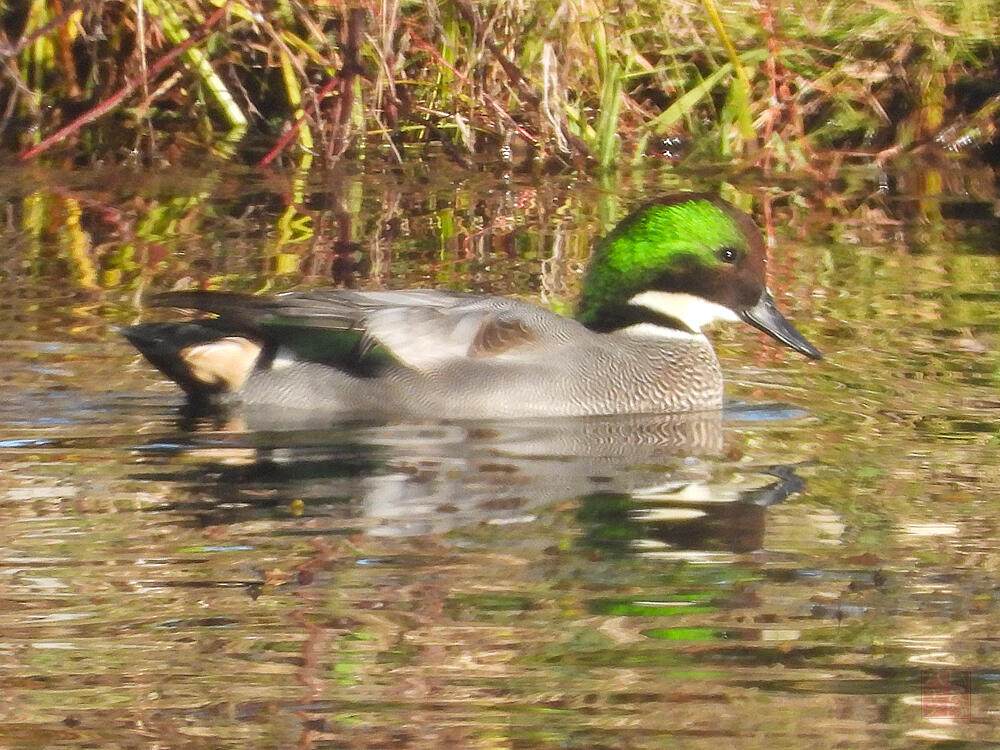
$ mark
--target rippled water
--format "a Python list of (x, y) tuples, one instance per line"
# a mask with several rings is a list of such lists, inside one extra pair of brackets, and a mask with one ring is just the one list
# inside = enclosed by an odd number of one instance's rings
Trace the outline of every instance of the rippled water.
[[(185, 417), (176, 394), (114, 334), (113, 326), (135, 318), (138, 289), (165, 289), (184, 276), (240, 289), (342, 283), (364, 286), (446, 285), (520, 294), (558, 307), (570, 299), (592, 235), (645, 195), (674, 188), (717, 189), (711, 180), (658, 174), (605, 189), (564, 180), (459, 178), (449, 183), (354, 176), (316, 185), (225, 175), (116, 179), (75, 176), (72, 186), (6, 183), (7, 247), (0, 259), (0, 354), (5, 362), (0, 410), (0, 743), (5, 747), (719, 747), (912, 747), (1000, 741), (1000, 461), (1000, 310), (997, 199), (982, 174), (954, 169), (929, 192), (924, 172), (894, 176), (897, 195), (877, 195), (878, 175), (859, 174), (838, 194), (743, 186), (757, 202), (774, 195), (772, 286), (789, 315), (828, 357), (818, 365), (773, 347), (747, 328), (716, 332), (732, 399), (724, 414), (488, 423), (296, 424), (252, 412), (210, 419)], [(64, 220), (73, 200), (84, 216), (78, 226)]]

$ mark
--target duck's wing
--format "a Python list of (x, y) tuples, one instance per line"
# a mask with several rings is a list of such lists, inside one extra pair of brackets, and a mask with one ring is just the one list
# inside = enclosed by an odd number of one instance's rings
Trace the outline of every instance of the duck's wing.
[(419, 371), (429, 371), (458, 358), (530, 357), (532, 353), (563, 344), (584, 329), (576, 322), (530, 304), (500, 297), (433, 290), (377, 291), (330, 290), (310, 292), (295, 292), (266, 297), (216, 292), (178, 292), (154, 296), (148, 304), (199, 310), (216, 314), (229, 330), (240, 328), (272, 350), (283, 347), (299, 358), (327, 363), (356, 372), (372, 374), (389, 358)]
[(401, 307), (432, 308), (446, 308), (478, 296), (435, 290), (387, 291), (359, 291), (338, 289), (321, 291), (284, 293), (270, 296), (260, 296), (228, 292), (196, 290), (157, 294), (143, 300), (148, 307), (168, 307), (212, 313), (251, 334), (263, 336), (269, 327), (284, 325), (335, 330), (356, 330), (368, 315), (379, 310)]

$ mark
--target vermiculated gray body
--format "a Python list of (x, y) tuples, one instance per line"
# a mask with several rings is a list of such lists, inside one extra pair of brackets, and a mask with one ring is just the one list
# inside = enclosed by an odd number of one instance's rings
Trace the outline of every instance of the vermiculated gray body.
[[(273, 338), (272, 355), (262, 356), (240, 388), (221, 400), (315, 412), (399, 415), (438, 418), (500, 418), (688, 411), (720, 408), (724, 384), (715, 353), (705, 337), (663, 330), (651, 333), (642, 326), (613, 333), (594, 333), (579, 323), (531, 304), (505, 298), (423, 290), (399, 292), (359, 292), (337, 290), (260, 298), (194, 294), (176, 301), (212, 311), (264, 341), (265, 351)], [(301, 336), (352, 333), (361, 343), (353, 359), (340, 367), (305, 357), (285, 343), (293, 329)], [(358, 374), (356, 366), (380, 346), (382, 351), (376, 373)]]
[(254, 371), (237, 397), (248, 404), (280, 404), (286, 407), (320, 410), (463, 418), (590, 415), (623, 413), (678, 412), (722, 407), (723, 381), (716, 356), (707, 341), (668, 339), (651, 340), (622, 334), (593, 334), (584, 329), (579, 338), (528, 358), (516, 354), (500, 355), (487, 361), (466, 359), (444, 362), (425, 372), (392, 363), (375, 379), (361, 378), (312, 362), (293, 362), (279, 368)]

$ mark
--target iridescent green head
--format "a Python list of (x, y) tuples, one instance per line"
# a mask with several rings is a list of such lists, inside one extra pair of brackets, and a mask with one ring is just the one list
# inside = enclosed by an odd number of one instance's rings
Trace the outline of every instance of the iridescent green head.
[(643, 205), (619, 223), (596, 247), (585, 281), (576, 318), (593, 330), (607, 332), (648, 324), (697, 333), (701, 327), (716, 320), (744, 320), (813, 359), (822, 356), (779, 313), (766, 287), (766, 249), (759, 230), (749, 216), (715, 195), (692, 193), (670, 195)]

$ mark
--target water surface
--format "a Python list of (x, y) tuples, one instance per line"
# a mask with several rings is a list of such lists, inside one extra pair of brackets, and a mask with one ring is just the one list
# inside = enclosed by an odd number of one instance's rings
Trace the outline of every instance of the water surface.
[[(892, 176), (893, 193), (878, 193), (883, 176), (860, 170), (838, 185), (795, 187), (653, 171), (603, 185), (579, 178), (405, 170), (395, 174), (332, 173), (322, 183), (247, 172), (12, 174), (4, 181), (5, 247), (0, 256), (0, 352), (5, 362), (0, 410), (0, 675), (3, 747), (706, 747), (908, 747), (998, 742), (1000, 515), (997, 199), (991, 174), (957, 163), (944, 170), (917, 166)], [(592, 240), (642, 198), (675, 189), (718, 190), (755, 208), (773, 238), (772, 288), (788, 315), (828, 358), (813, 364), (742, 327), (713, 332), (727, 375), (730, 403), (724, 414), (484, 423), (291, 423), (250, 414), (191, 419), (179, 410), (180, 398), (113, 331), (138, 317), (141, 292), (197, 282), (250, 291), (336, 284), (365, 288), (429, 285), (510, 293), (567, 310)]]

